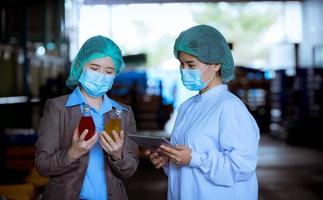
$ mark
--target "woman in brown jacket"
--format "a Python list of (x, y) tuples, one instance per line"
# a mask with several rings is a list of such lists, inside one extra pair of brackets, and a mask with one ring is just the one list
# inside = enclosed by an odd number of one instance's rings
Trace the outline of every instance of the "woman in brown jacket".
[[(45, 105), (44, 112), (38, 131), (38, 140), (36, 144), (35, 164), (40, 174), (50, 178), (42, 199), (69, 200), (83, 199), (92, 200), (125, 200), (127, 196), (122, 180), (128, 178), (134, 174), (138, 165), (138, 147), (132, 140), (128, 138), (127, 133), (136, 133), (136, 125), (131, 108), (110, 99), (105, 93), (111, 88), (114, 78), (125, 65), (119, 48), (111, 39), (101, 36), (95, 36), (85, 42), (78, 53), (72, 64), (69, 77), (66, 83), (69, 88), (74, 89), (71, 94), (48, 100)], [(89, 130), (79, 133), (78, 126), (84, 107), (89, 107), (95, 126), (95, 134), (89, 139), (85, 138)], [(113, 109), (121, 110), (121, 129), (120, 133), (113, 131), (114, 140), (104, 131), (104, 124), (108, 119)]]

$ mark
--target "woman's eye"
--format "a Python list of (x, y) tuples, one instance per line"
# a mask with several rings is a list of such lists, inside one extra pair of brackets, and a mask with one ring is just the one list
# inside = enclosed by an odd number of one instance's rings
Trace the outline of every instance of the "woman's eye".
[(112, 70), (106, 70), (105, 73), (108, 74), (113, 74), (115, 72)]

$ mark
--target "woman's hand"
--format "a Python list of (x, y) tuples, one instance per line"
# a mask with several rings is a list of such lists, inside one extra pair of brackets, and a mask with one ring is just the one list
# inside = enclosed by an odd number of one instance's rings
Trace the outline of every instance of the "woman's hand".
[(168, 157), (167, 157), (163, 155), (161, 155), (157, 152), (152, 152), (148, 149), (149, 150), (145, 150), (145, 155), (149, 156), (150, 161), (154, 164), (156, 169), (158, 169), (166, 165), (169, 161)]
[(74, 131), (73, 135), (72, 144), (70, 148), (68, 150), (68, 155), (69, 159), (71, 162), (79, 158), (88, 152), (98, 140), (98, 135), (96, 132), (89, 140), (85, 141), (84, 139), (88, 132), (88, 131), (86, 128), (79, 137), (79, 132), (77, 127)]
[(112, 133), (114, 137), (115, 141), (114, 141), (104, 130), (100, 136), (100, 142), (102, 147), (114, 160), (118, 160), (122, 158), (123, 149), (124, 141), (124, 134), (123, 130), (120, 131), (120, 135), (115, 131), (113, 129)]
[(163, 145), (162, 144), (160, 148), (163, 153), (169, 157), (170, 161), (174, 162), (177, 165), (182, 165), (187, 166), (190, 162), (192, 157), (191, 156), (192, 151), (189, 147), (181, 145), (176, 145), (176, 147), (174, 148), (169, 146)]

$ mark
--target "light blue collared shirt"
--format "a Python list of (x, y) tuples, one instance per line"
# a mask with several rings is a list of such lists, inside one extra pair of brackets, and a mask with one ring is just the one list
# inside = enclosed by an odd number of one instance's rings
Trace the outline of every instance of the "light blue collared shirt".
[[(93, 200), (108, 200), (107, 189), (105, 174), (105, 170), (104, 155), (102, 147), (98, 141), (92, 148), (89, 153), (89, 161), (85, 177), (83, 183), (81, 191), (80, 198), (84, 199)], [(91, 107), (90, 109), (93, 119), (95, 126), (96, 131), (99, 135), (104, 129), (104, 113), (108, 112), (114, 107), (120, 109), (126, 110), (127, 109), (116, 102), (107, 97), (107, 95), (103, 95), (103, 101), (98, 111)], [(81, 111), (83, 110), (83, 107), (86, 102), (85, 98), (81, 92), (79, 87), (76, 87), (72, 93), (69, 97), (65, 106), (68, 107), (73, 106), (80, 105)]]
[(171, 144), (176, 144), (185, 145), (192, 149), (192, 158), (188, 166), (183, 166), (179, 167), (172, 163), (165, 167), (165, 171), (168, 175), (168, 200), (194, 200), (198, 199), (209, 200), (219, 199), (232, 200), (254, 200), (258, 199), (258, 186), (256, 174), (257, 155), (259, 138), (259, 129), (254, 119), (245, 106), (238, 98), (227, 90), (227, 85), (223, 84), (215, 87), (205, 93), (196, 95), (187, 100), (180, 106), (177, 117), (171, 137)]

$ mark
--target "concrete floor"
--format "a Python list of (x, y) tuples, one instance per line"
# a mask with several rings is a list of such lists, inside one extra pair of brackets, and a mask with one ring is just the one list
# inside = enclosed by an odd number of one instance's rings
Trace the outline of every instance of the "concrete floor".
[(283, 142), (277, 141), (265, 136), (263, 136), (260, 143), (258, 163), (257, 174), (260, 188), (259, 195), (259, 199), (264, 200), (272, 200), (270, 199), (279, 200), (316, 200), (323, 199), (323, 151), (301, 147), (287, 145)]
[[(286, 145), (284, 142), (275, 140), (265, 135), (262, 134), (259, 151), (259, 158), (257, 172), (259, 183), (259, 200), (318, 200), (323, 199), (323, 151), (312, 149)], [(166, 199), (167, 183), (167, 177), (164, 175), (162, 170), (155, 170), (151, 164), (146, 160), (142, 159), (139, 168), (134, 177), (126, 182), (126, 186), (130, 200), (162, 200)]]

